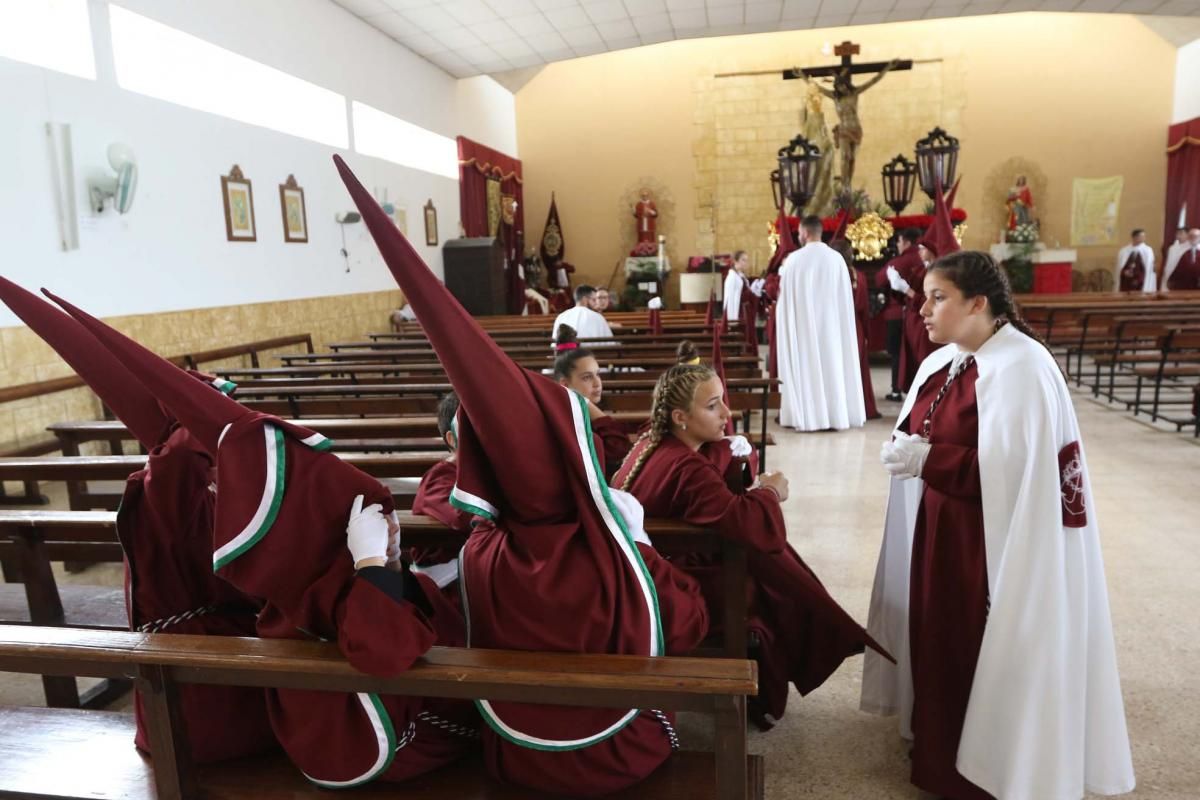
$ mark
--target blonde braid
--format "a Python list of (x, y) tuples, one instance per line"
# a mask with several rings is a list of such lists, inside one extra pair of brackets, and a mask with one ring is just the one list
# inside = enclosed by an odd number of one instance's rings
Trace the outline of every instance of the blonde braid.
[(621, 487), (622, 491), (629, 491), (648, 458), (670, 432), (671, 412), (676, 409), (687, 411), (694, 398), (696, 388), (703, 382), (715, 377), (715, 373), (711, 367), (688, 364), (680, 364), (670, 368), (660, 376), (654, 388), (649, 430), (638, 439), (634, 449), (644, 441), (648, 442), (638, 456)]

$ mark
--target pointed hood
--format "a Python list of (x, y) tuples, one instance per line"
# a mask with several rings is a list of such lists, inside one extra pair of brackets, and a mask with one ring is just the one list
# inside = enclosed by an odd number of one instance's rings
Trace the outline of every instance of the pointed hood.
[(21, 287), (0, 277), (0, 299), (41, 338), (54, 349), (130, 431), (133, 436), (148, 450), (158, 446), (171, 422), (156, 400), (112, 354), (79, 322)]
[(43, 293), (53, 300), (92, 334), (99, 343), (124, 364), (142, 386), (158, 399), (175, 418), (196, 437), (207, 451), (215, 456), (222, 430), (230, 424), (254, 413), (219, 392), (204, 391), (195, 378), (178, 367), (63, 299), (44, 289)]
[[(338, 155), (333, 161), (394, 277), (420, 319), (426, 335), (459, 397), (457, 475), (450, 504), (493, 521), (470, 536), (459, 558), (469, 646), (537, 651), (656, 655), (664, 653), (664, 636), (654, 583), (635, 541), (637, 521), (622, 510), (623, 497), (605, 485), (585, 398), (542, 376), (519, 368), (482, 329), (435, 276)], [(609, 737), (636, 718), (637, 710), (583, 709), (478, 700), (476, 705), (491, 728), (516, 745), (553, 750), (581, 749)], [(546, 614), (546, 597), (554, 597), (555, 614)]]
[(846, 233), (851, 217), (851, 213), (849, 209), (844, 209), (839, 212), (837, 224), (828, 244), (832, 245), (833, 243), (846, 237)]
[[(950, 216), (949, 205), (939, 183), (935, 190), (935, 209), (932, 223), (919, 242), (934, 253), (939, 258), (958, 251), (960, 247), (954, 234), (954, 228)], [(951, 201), (957, 192), (958, 181), (950, 192)]]

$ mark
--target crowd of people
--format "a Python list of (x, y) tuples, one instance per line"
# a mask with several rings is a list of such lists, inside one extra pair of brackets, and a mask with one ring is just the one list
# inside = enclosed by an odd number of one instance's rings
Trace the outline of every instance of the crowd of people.
[[(183, 591), (174, 604), (210, 609), (195, 619), (196, 632), (335, 641), (352, 665), (378, 676), (401, 673), (432, 645), (651, 656), (688, 654), (716, 629), (722, 586), (710, 555), (662, 557), (645, 531), (645, 517), (688, 522), (740, 543), (747, 555), (748, 626), (760, 679), (750, 718), (766, 731), (784, 714), (791, 688), (804, 695), (817, 690), (844, 661), (863, 652), (862, 708), (900, 717), (899, 734), (912, 741), (912, 783), (943, 798), (1064, 799), (1132, 791), (1133, 775), (1086, 459), (1067, 386), (1052, 356), (1020, 317), (1004, 272), (987, 254), (956, 250), (934, 233), (901, 232), (902, 252), (884, 272), (888, 290), (904, 298), (905, 312), (889, 330), (889, 350), (902, 355), (891, 393), (908, 392), (894, 429), (881, 446), (882, 474), (892, 482), (867, 626), (847, 614), (791, 542), (784, 512), (790, 480), (779, 472), (759, 472), (753, 447), (727, 432), (731, 413), (719, 371), (687, 340), (654, 385), (648, 422), (635, 438), (605, 410), (604, 372), (585, 339), (613, 337), (595, 290), (583, 285), (555, 323), (552, 375), (520, 369), (450, 295), (339, 157), (341, 176), (455, 390), (438, 405), (438, 429), (448, 453), (422, 480), (413, 509), (468, 535), (460, 552), (405, 550), (388, 489), (329, 454), (329, 440), (293, 423), (251, 411), (59, 298), (61, 311), (4, 281), (2, 298), (53, 346), (95, 366), (83, 376), (153, 453), (148, 469), (132, 477), (117, 523), (139, 556), (128, 561), (136, 619), (156, 617), (155, 592)], [(211, 759), (255, 752), (271, 734), (310, 780), (334, 788), (422, 775), (481, 745), (488, 772), (513, 785), (574, 796), (615, 794), (651, 774), (679, 745), (672, 715), (659, 711), (269, 690), (250, 703), (234, 689), (207, 686), (186, 711), (200, 721), (190, 744)], [(865, 423), (864, 285), (843, 246), (822, 243), (820, 220), (801, 222), (802, 248), (780, 260), (774, 295), (779, 371), (785, 390), (779, 423), (800, 430), (838, 429)], [(191, 550), (171, 549), (183, 531)], [(180, 565), (164, 572), (165, 552)]]

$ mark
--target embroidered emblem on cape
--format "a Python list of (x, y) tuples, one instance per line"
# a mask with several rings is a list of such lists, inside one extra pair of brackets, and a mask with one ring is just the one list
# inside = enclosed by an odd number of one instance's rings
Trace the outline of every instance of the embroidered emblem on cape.
[(1074, 441), (1062, 448), (1058, 455), (1063, 525), (1067, 527), (1080, 528), (1087, 526), (1084, 490), (1083, 467), (1079, 442)]

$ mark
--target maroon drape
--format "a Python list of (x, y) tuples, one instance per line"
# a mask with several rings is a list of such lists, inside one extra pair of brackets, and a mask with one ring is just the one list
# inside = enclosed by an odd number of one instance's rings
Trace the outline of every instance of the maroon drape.
[(523, 283), (518, 279), (517, 268), (524, 252), (524, 211), (522, 165), (519, 160), (459, 135), (457, 139), (460, 176), (460, 215), (466, 237), (482, 237), (488, 235), (487, 184), (489, 177), (499, 179), (502, 194), (514, 197), (518, 203), (511, 227), (502, 221), (498, 233), (504, 244), (509, 273), (508, 288), (508, 313), (519, 314), (524, 306)]
[(1186, 224), (1190, 227), (1200, 225), (1200, 117), (1188, 121), (1170, 126), (1168, 134), (1166, 212), (1163, 241), (1169, 245), (1174, 239), (1174, 232), (1178, 225), (1180, 212), (1186, 202), (1187, 216)]

